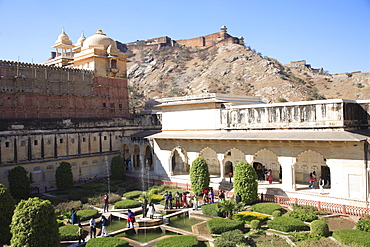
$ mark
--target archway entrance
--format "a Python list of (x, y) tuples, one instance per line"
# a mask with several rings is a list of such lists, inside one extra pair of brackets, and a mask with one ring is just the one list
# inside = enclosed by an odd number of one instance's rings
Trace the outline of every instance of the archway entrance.
[(295, 182), (297, 184), (304, 184), (308, 186), (310, 182), (310, 172), (311, 174), (314, 170), (316, 173), (317, 182), (315, 183), (315, 187), (318, 188), (318, 181), (320, 176), (325, 180), (325, 184), (329, 184), (327, 185), (330, 186), (330, 170), (326, 163), (323, 155), (315, 151), (309, 150), (304, 152), (297, 156), (297, 161), (294, 166)]
[(145, 168), (148, 170), (153, 170), (153, 163), (152, 150), (150, 146), (146, 146), (145, 149), (145, 155), (144, 159), (145, 163)]
[(140, 167), (140, 150), (139, 146), (135, 144), (133, 148), (133, 165), (134, 169), (138, 169), (136, 168)]
[(227, 177), (229, 172), (234, 172), (234, 165), (240, 162), (246, 162), (244, 153), (238, 149), (234, 148), (232, 148), (225, 153), (223, 162), (224, 166), (224, 176)]
[(183, 148), (179, 147), (177, 147), (172, 151), (171, 156), (171, 175), (188, 175), (189, 173), (189, 168), (188, 161), (187, 157), (186, 152)]
[(274, 182), (275, 181), (279, 181), (281, 178), (281, 167), (279, 161), (278, 163), (278, 158), (276, 154), (269, 150), (265, 149), (259, 151), (254, 155), (253, 166), (256, 171), (259, 178), (259, 180), (264, 180), (266, 179), (263, 173), (267, 172), (270, 168), (272, 173), (272, 174)]

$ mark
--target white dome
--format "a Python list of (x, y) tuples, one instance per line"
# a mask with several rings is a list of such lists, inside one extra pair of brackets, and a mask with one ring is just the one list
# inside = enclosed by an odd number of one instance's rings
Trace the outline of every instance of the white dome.
[(81, 35), (81, 36), (77, 41), (76, 46), (82, 46), (84, 41), (86, 40), (86, 36), (85, 38), (83, 31)]
[(87, 38), (83, 43), (83, 48), (88, 48), (96, 46), (100, 46), (103, 45), (105, 50), (106, 49), (110, 46), (110, 45), (115, 48), (117, 48), (116, 46), (116, 42), (112, 39), (106, 36), (102, 31), (103, 30), (98, 30), (95, 34)]
[(71, 44), (72, 44), (72, 40), (71, 42), (68, 36), (65, 32), (64, 28), (63, 27), (62, 32), (58, 37), (57, 41), (55, 43)]

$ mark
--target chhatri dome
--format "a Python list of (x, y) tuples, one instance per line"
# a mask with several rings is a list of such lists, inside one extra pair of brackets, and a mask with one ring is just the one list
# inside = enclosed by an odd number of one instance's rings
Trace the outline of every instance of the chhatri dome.
[(84, 32), (82, 32), (81, 37), (78, 39), (76, 44), (74, 45), (78, 46), (82, 46), (84, 41), (86, 40), (86, 37), (84, 36)]
[(103, 46), (103, 49), (107, 49), (110, 45), (115, 48), (117, 48), (116, 46), (116, 42), (105, 34), (99, 28), (95, 34), (87, 38), (83, 43), (83, 49), (90, 49), (88, 48)]
[(62, 32), (58, 37), (58, 38), (55, 42), (56, 45), (60, 44), (71, 45), (72, 45), (72, 41), (70, 40), (68, 36), (65, 32), (64, 28), (63, 27)]

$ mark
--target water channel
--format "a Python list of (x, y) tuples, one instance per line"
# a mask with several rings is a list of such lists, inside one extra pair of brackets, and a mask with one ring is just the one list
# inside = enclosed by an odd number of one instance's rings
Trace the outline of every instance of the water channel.
[[(177, 235), (177, 233), (162, 229), (160, 226), (156, 227), (152, 227), (146, 230), (144, 224), (144, 228), (136, 228), (136, 230), (131, 230), (115, 235), (115, 237), (124, 237), (141, 243), (145, 243), (163, 236), (168, 235)], [(182, 215), (171, 217), (169, 220), (169, 226), (177, 228), (183, 230), (187, 231), (192, 232), (191, 226), (202, 221), (190, 219), (186, 214), (180, 214)], [(118, 217), (112, 217), (110, 220), (110, 225), (106, 228), (109, 234), (110, 233), (127, 227), (127, 223), (126, 220), (117, 218)]]

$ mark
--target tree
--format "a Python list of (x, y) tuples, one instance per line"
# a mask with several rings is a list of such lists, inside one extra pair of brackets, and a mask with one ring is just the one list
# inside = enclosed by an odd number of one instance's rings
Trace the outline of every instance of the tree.
[(203, 191), (209, 187), (210, 179), (209, 171), (208, 170), (208, 166), (204, 158), (196, 158), (192, 163), (192, 165), (190, 169), (190, 173), (191, 189), (194, 193), (203, 193)]
[(257, 200), (257, 196), (258, 186), (257, 176), (256, 172), (253, 167), (249, 164), (244, 162), (240, 162), (235, 166), (234, 177), (234, 192), (235, 194), (240, 193), (240, 194), (242, 198), (242, 202), (246, 204), (250, 204)]
[(0, 225), (0, 246), (5, 245), (9, 245), (10, 243), (11, 235), (10, 230), (10, 226), (13, 213), (15, 204), (15, 201), (6, 187), (2, 184), (0, 184), (0, 219), (1, 224)]
[(53, 205), (47, 200), (43, 200), (36, 197), (26, 200), (22, 200), (17, 206), (12, 217), (11, 228), (12, 237), (11, 242), (11, 247), (36, 246), (41, 247), (60, 246), (59, 231)]
[(233, 200), (220, 200), (218, 203), (221, 211), (223, 212), (227, 212), (227, 217), (228, 219), (232, 219), (232, 217), (235, 211), (236, 212), (241, 211), (244, 207), (244, 203), (240, 202), (236, 204)]
[(17, 166), (10, 170), (9, 171), (8, 175), (9, 189), (11, 194), (14, 198), (19, 199), (27, 199), (30, 195), (30, 181), (27, 175), (28, 172), (26, 171), (24, 167), (20, 166)]
[(125, 167), (124, 159), (120, 156), (116, 156), (112, 158), (111, 163), (111, 178), (115, 180), (122, 180), (124, 179)]
[(55, 175), (56, 181), (56, 185), (59, 190), (68, 190), (73, 188), (74, 186), (73, 179), (73, 175), (70, 163), (68, 162), (61, 162), (59, 166), (57, 167)]

